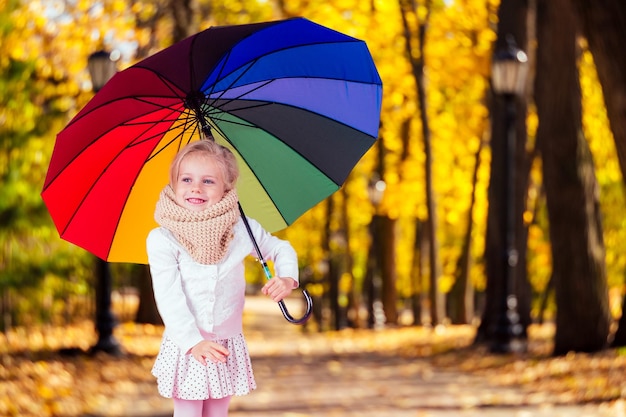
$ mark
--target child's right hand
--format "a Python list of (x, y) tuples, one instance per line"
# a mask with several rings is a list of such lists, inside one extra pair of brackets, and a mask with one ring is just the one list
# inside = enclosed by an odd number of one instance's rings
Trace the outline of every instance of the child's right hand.
[(199, 361), (203, 365), (207, 364), (207, 359), (214, 363), (220, 362), (225, 363), (227, 358), (225, 357), (229, 355), (229, 351), (224, 347), (217, 343), (210, 341), (205, 340), (200, 342), (193, 347), (190, 352), (195, 359)]

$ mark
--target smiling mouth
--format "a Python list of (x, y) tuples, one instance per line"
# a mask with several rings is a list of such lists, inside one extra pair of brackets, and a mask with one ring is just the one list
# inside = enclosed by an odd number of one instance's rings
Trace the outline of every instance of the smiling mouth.
[(206, 202), (206, 200), (198, 198), (188, 198), (187, 201), (188, 202), (192, 204), (202, 204)]

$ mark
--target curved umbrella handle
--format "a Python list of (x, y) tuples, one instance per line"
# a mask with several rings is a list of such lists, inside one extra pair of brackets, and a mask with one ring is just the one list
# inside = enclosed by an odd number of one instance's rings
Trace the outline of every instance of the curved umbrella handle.
[[(312, 310), (312, 300), (307, 291), (303, 289), (303, 294), (305, 298), (307, 305), (305, 313), (303, 317), (299, 319), (293, 318), (289, 312), (283, 300), (279, 301), (279, 306), (283, 315), (289, 323), (298, 324), (304, 324), (310, 317)], [(264, 259), (259, 247), (253, 234), (246, 216), (240, 204), (238, 202), (241, 217), (258, 256), (258, 259), (268, 280), (272, 279), (272, 275), (267, 264)]]
[(306, 290), (303, 290), (302, 292), (307, 304), (305, 313), (302, 318), (298, 319), (293, 318), (288, 311), (283, 299), (278, 303), (282, 313), (286, 320), (293, 324), (304, 324), (309, 318), (311, 314), (312, 310), (312, 300), (310, 296)]

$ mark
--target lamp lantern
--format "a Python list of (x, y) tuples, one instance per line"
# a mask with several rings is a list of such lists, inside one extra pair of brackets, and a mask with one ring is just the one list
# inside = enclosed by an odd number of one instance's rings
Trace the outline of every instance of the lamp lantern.
[(100, 50), (93, 53), (88, 57), (88, 68), (92, 83), (93, 91), (97, 93), (117, 71), (116, 64), (111, 58), (111, 54), (104, 50)]
[(492, 74), (492, 81), (494, 92), (501, 94), (507, 94), (520, 95), (524, 92), (528, 70), (528, 59), (526, 53), (517, 47), (513, 37), (509, 35), (507, 38), (507, 47), (500, 50), (495, 53), (493, 61)]

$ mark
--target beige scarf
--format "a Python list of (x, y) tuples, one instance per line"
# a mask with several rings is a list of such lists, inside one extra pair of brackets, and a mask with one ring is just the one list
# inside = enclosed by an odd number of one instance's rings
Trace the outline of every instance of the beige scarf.
[(161, 193), (155, 212), (155, 219), (159, 225), (171, 231), (184, 248), (185, 247), (195, 261), (205, 265), (217, 264), (225, 255), (233, 235), (233, 228), (240, 216), (238, 208), (238, 197), (235, 189), (226, 192), (221, 200), (217, 203), (208, 207), (203, 211), (195, 212), (180, 206), (175, 202), (175, 195), (171, 186), (167, 185)]

